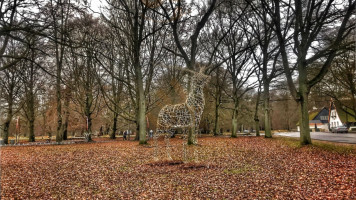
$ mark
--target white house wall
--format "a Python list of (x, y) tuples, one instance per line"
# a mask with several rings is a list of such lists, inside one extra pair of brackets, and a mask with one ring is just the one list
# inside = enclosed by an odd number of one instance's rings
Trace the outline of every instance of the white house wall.
[[(337, 111), (336, 113), (336, 109), (332, 110), (331, 111), (330, 115), (330, 119), (329, 124), (330, 122), (330, 128), (331, 128), (343, 125), (339, 117)], [(335, 118), (331, 116), (336, 116)]]

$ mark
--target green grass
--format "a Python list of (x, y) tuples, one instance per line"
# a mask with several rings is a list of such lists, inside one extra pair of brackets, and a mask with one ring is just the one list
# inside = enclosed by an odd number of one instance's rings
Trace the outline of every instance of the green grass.
[[(342, 144), (329, 142), (323, 141), (318, 141), (312, 140), (312, 145), (307, 145), (310, 147), (314, 149), (318, 149), (327, 151), (332, 152), (343, 154), (355, 154), (356, 156), (356, 145), (350, 144)], [(274, 137), (274, 139), (280, 141), (284, 144), (292, 148), (296, 149), (304, 147), (304, 146), (301, 145), (299, 139), (295, 138), (281, 137)]]
[(356, 156), (356, 145), (345, 145), (337, 144), (322, 142), (316, 142), (314, 141), (313, 143), (313, 147), (329, 151), (334, 152), (340, 153), (343, 154), (355, 154)]
[(254, 171), (258, 169), (258, 166), (245, 165), (245, 166), (239, 168), (227, 169), (224, 170), (224, 173), (232, 175), (233, 174), (243, 174), (247, 172)]

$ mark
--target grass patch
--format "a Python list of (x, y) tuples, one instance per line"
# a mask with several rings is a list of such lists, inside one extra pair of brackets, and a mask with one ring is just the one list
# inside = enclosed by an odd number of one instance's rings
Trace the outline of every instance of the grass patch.
[[(356, 145), (350, 144), (343, 144), (335, 143), (324, 141), (318, 141), (312, 140), (312, 145), (308, 145), (312, 148), (315, 149), (323, 150), (336, 153), (345, 154), (356, 154)], [(300, 148), (303, 147), (300, 143), (299, 138), (279, 137), (274, 137), (274, 139), (280, 141), (285, 145), (294, 149)]]
[(256, 166), (246, 165), (244, 166), (239, 168), (227, 169), (224, 170), (224, 173), (232, 175), (235, 174), (245, 174), (243, 173), (254, 171), (258, 169), (258, 167)]
[(322, 149), (328, 151), (335, 152), (343, 154), (355, 154), (356, 156), (356, 147), (355, 145), (351, 145), (337, 144), (325, 142), (319, 142), (313, 141), (313, 147), (320, 149)]
[(272, 138), (278, 141), (280, 141), (287, 146), (293, 148), (293, 149), (300, 148), (301, 146), (299, 139), (295, 138), (283, 137), (274, 137)]

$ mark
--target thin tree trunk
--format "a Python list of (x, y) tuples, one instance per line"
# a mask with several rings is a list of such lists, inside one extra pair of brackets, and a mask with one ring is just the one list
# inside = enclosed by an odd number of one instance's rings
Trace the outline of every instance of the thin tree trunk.
[[(193, 126), (188, 128), (187, 139), (187, 143), (188, 145), (192, 145), (196, 144), (195, 136), (196, 132), (195, 127), (195, 117), (194, 113), (192, 113), (193, 117), (192, 115)], [(192, 76), (189, 72), (188, 75), (188, 81), (187, 88), (188, 94), (189, 94), (192, 88), (191, 81)], [(194, 67), (193, 69), (194, 64), (190, 63), (191, 64), (187, 64), (187, 68), (190, 69), (194, 70)]]
[(89, 134), (87, 140), (89, 142), (93, 141), (92, 138), (92, 121), (91, 114), (89, 114), (85, 117), (87, 117), (87, 124), (88, 122), (87, 126), (88, 126), (87, 130)]
[(68, 132), (69, 116), (70, 115), (69, 111), (70, 95), (71, 92), (69, 86), (66, 90), (64, 106), (64, 117), (63, 134), (63, 140), (67, 140), (68, 138)]
[(110, 139), (116, 139), (116, 135), (117, 127), (118, 114), (116, 113), (114, 113), (113, 122), (112, 131), (110, 135)]
[(214, 132), (214, 136), (220, 135), (221, 133), (220, 134), (219, 119), (219, 109), (220, 105), (219, 100), (220, 102), (219, 97), (216, 98), (215, 111), (215, 119)]
[(11, 117), (9, 120), (9, 116), (7, 119), (4, 125), (4, 129), (3, 136), (4, 144), (8, 144), (9, 130), (10, 125), (12, 116)]
[(63, 126), (63, 140), (67, 140), (68, 138), (68, 120), (69, 116), (65, 115), (65, 118)]
[(231, 137), (235, 138), (237, 137), (238, 125), (237, 121), (238, 113), (238, 104), (239, 103), (235, 102), (235, 106), (233, 111), (232, 120), (232, 132)]
[(265, 138), (272, 138), (271, 127), (271, 123), (270, 118), (271, 120), (270, 113), (270, 98), (269, 89), (269, 85), (268, 83), (264, 83), (264, 111), (265, 129)]
[[(35, 120), (35, 103), (34, 84), (35, 84), (34, 77), (34, 65), (31, 61), (30, 68), (29, 80), (25, 89), (25, 90), (27, 98), (28, 98), (26, 103), (28, 111), (27, 109), (28, 114), (27, 117), (29, 127), (29, 142), (35, 142), (34, 124)], [(33, 50), (31, 55), (33, 60), (35, 59), (34, 51)]]
[(220, 99), (221, 98), (220, 83), (219, 70), (219, 66), (216, 70), (216, 78), (215, 95), (215, 117), (214, 134), (215, 136), (220, 135), (219, 118)]
[(28, 104), (28, 114), (29, 120), (28, 118), (29, 130), (29, 142), (35, 142), (34, 124), (35, 120), (34, 100), (34, 96), (31, 88), (30, 91), (30, 98)]
[(255, 112), (254, 117), (255, 124), (256, 136), (260, 136), (259, 116), (258, 115), (259, 105), (261, 93), (261, 84), (259, 84), (259, 86), (257, 96), (255, 108)]
[(139, 63), (136, 63), (135, 70), (136, 74), (137, 94), (138, 108), (137, 119), (138, 127), (139, 129), (137, 134), (139, 135), (139, 144), (147, 144), (146, 135), (146, 122), (145, 118), (146, 112), (146, 106), (144, 90), (142, 76), (141, 68), (139, 67)]
[[(197, 126), (194, 125), (193, 127), (189, 128), (188, 133), (188, 139), (187, 143), (188, 145), (192, 145), (196, 144), (195, 135), (196, 133), (197, 135), (195, 127)], [(192, 123), (194, 124), (196, 123)]]
[(63, 140), (67, 140), (68, 138), (68, 120), (69, 116), (68, 118), (66, 114), (63, 126)]

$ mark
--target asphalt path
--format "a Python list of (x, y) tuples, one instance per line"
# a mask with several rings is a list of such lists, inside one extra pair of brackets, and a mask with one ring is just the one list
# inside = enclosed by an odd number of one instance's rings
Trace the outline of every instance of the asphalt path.
[[(356, 144), (356, 133), (340, 133), (322, 132), (311, 132), (311, 138), (317, 140), (321, 140), (326, 141), (343, 143)], [(273, 134), (275, 135), (282, 136), (299, 138), (300, 137), (300, 133), (298, 132), (281, 132)]]

